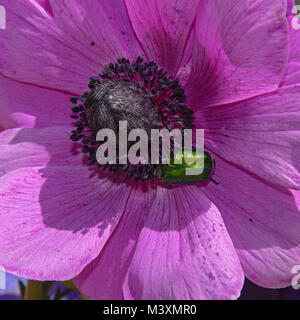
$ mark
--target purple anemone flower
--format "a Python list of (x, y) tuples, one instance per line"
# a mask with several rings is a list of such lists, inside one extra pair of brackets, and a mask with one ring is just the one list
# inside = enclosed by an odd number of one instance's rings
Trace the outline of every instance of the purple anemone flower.
[[(291, 0), (180, 0), (0, 0), (0, 4), (6, 9), (6, 30), (0, 30), (0, 123), (5, 130), (0, 134), (0, 197), (0, 265), (21, 277), (38, 280), (73, 280), (84, 295), (97, 299), (228, 299), (238, 297), (245, 277), (263, 287), (274, 288), (290, 286), (300, 261), (300, 172), (300, 32), (295, 26), (295, 3)], [(110, 83), (120, 102), (124, 103), (117, 88), (125, 83), (145, 89), (141, 99), (163, 111), (162, 126), (194, 126), (205, 130), (205, 147), (214, 157), (216, 164), (214, 178), (219, 184), (211, 182), (170, 186), (159, 181), (153, 167), (137, 176), (137, 171), (118, 176), (112, 167), (108, 170), (87, 165), (87, 156), (81, 151), (85, 130), (101, 119), (90, 113), (87, 121), (70, 119), (70, 97), (79, 97), (75, 111), (86, 111), (87, 92), (94, 94), (96, 89), (104, 94), (103, 83)], [(151, 121), (152, 113), (147, 108), (139, 115), (142, 122)], [(147, 120), (144, 111), (151, 114)]]

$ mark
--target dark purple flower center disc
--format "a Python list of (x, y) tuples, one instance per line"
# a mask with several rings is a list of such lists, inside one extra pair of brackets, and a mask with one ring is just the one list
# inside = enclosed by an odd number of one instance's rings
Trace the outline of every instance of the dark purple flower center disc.
[[(96, 152), (101, 142), (96, 140), (97, 132), (102, 129), (112, 129), (118, 137), (119, 121), (128, 121), (128, 130), (137, 129), (144, 129), (150, 135), (151, 129), (166, 129), (170, 131), (174, 129), (193, 129), (193, 111), (185, 105), (186, 98), (178, 80), (170, 77), (153, 62), (146, 63), (139, 56), (136, 61), (132, 62), (125, 58), (118, 59), (117, 63), (109, 63), (98, 76), (92, 76), (89, 85), (90, 91), (85, 93), (80, 97), (71, 98), (73, 113), (71, 117), (76, 120), (75, 125), (76, 129), (72, 131), (71, 140), (76, 142), (80, 141), (83, 145), (82, 151), (89, 154), (89, 165), (96, 164)], [(137, 180), (144, 180), (157, 178), (159, 165), (143, 164), (134, 165), (130, 164), (122, 165), (118, 163), (111, 165), (97, 165), (101, 167), (119, 173), (126, 172), (127, 179), (133, 177)]]

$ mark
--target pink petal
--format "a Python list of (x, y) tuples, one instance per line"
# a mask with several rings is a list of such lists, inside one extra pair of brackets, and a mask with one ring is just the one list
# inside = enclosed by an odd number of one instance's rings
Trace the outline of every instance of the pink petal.
[(243, 273), (231, 242), (218, 211), (214, 205), (194, 187), (166, 189), (159, 187), (154, 195), (147, 194), (147, 198), (134, 195), (127, 210), (114, 234), (97, 259), (90, 265), (76, 278), (75, 283), (83, 293), (96, 299), (170, 299), (223, 299), (234, 298), (238, 296), (243, 283)]
[(6, 130), (0, 134), (0, 143), (1, 147), (0, 156), (0, 176), (10, 171), (25, 167), (46, 167), (50, 165), (53, 166), (80, 166), (78, 167), (85, 166), (83, 162), (83, 153), (79, 151), (81, 148), (79, 144), (73, 144), (69, 138), (72, 128), (70, 127), (51, 127), (47, 128), (37, 129), (21, 128)]
[(172, 75), (176, 75), (183, 58), (185, 48), (197, 10), (200, 0), (189, 1), (185, 0), (178, 1), (168, 0), (126, 0), (129, 15), (134, 29), (144, 49), (149, 60), (153, 60), (159, 64), (163, 69)]
[(129, 189), (123, 185), (119, 186), (108, 178), (90, 177), (90, 172), (78, 167), (51, 167), (43, 169), (36, 167), (19, 169), (10, 172), (0, 178), (0, 192), (1, 196), (0, 211), (1, 244), (0, 253), (0, 261), (6, 271), (15, 273), (22, 277), (39, 280), (66, 280), (75, 276), (98, 255), (107, 240), (112, 233), (123, 211), (124, 204), (128, 196)]
[(77, 287), (87, 296), (97, 299), (124, 299), (123, 292), (123, 285), (129, 265), (133, 256), (137, 240), (144, 225), (146, 216), (150, 209), (157, 193), (156, 188), (151, 187), (149, 182), (146, 187), (144, 184), (143, 188), (138, 188), (131, 193), (125, 208), (125, 213), (114, 233), (101, 252), (99, 256), (84, 269), (74, 280)]
[(271, 6), (266, 0), (251, 1), (243, 0), (217, 0), (213, 1), (201, 1), (195, 27), (196, 31), (192, 71), (190, 81), (184, 86), (188, 100), (188, 104), (195, 108), (229, 103), (245, 99), (275, 90), (282, 78), (288, 58), (288, 34), (286, 18), (286, 1), (282, 0), (273, 1)]
[(300, 263), (300, 216), (299, 207), (300, 203), (296, 204), (293, 194), (286, 189), (273, 186), (248, 174), (244, 171), (216, 157), (216, 172), (213, 178), (221, 184), (217, 185), (210, 183), (208, 187), (202, 189), (204, 193), (218, 207), (236, 249), (239, 255), (243, 269), (247, 278), (261, 286), (275, 288), (291, 285), (293, 276), (292, 268)]
[(75, 276), (98, 255), (107, 240), (113, 232), (124, 210), (124, 207), (131, 189), (124, 183), (116, 183), (115, 179), (109, 175), (102, 172), (97, 174), (82, 162), (82, 156), (76, 155), (75, 148), (72, 153), (71, 142), (63, 142), (62, 138), (66, 136), (67, 129), (53, 127), (45, 129), (23, 129), (7, 130), (1, 133), (11, 145), (2, 145), (0, 153), (1, 173), (5, 173), (0, 179), (0, 193), (1, 197), (0, 208), (0, 263), (8, 272), (12, 272), (26, 278), (41, 280), (66, 280)]
[(15, 1), (3, 0), (2, 4), (7, 8), (7, 29), (1, 32), (0, 49), (0, 72), (10, 78), (43, 86), (79, 94), (86, 90), (90, 76), (99, 74), (104, 65), (122, 56), (135, 57), (143, 53), (136, 41), (131, 29), (125, 6), (122, 1), (95, 1), (87, 3), (86, 1), (50, 1), (54, 16), (34, 0), (30, 1)]
[(70, 126), (72, 122), (70, 118), (71, 111), (70, 108), (70, 95), (61, 92), (19, 82), (0, 76), (0, 94), (1, 98), (0, 105), (0, 124), (6, 129), (16, 127), (41, 127), (65, 125)]
[(300, 167), (299, 163), (300, 155), (300, 85), (283, 89), (276, 92), (251, 99), (239, 103), (223, 106), (211, 108), (204, 108), (196, 114), (197, 120), (197, 127), (205, 129), (206, 143), (210, 150), (229, 161), (250, 171), (254, 174), (259, 176), (273, 183), (281, 185), (288, 188), (300, 189)]
[(144, 54), (138, 42), (131, 25), (124, 0), (108, 0), (94, 1), (72, 0), (61, 0), (63, 1), (50, 0), (56, 24), (66, 33), (69, 43), (73, 46), (79, 46), (84, 50), (91, 49), (91, 43), (94, 43), (91, 58), (95, 61), (101, 59), (101, 65), (116, 61), (120, 57), (125, 57), (132, 60)]
[(133, 258), (128, 271), (124, 291), (125, 298), (130, 299), (226, 299), (238, 297), (243, 283), (243, 273), (231, 241), (217, 209), (206, 197), (194, 187), (176, 188), (171, 190), (165, 189), (160, 190), (145, 222), (145, 226), (139, 237)]
[(5, 145), (10, 143), (18, 133), (18, 132), (22, 132), (20, 131), (24, 129), (22, 128), (17, 128), (15, 129), (9, 129), (1, 131), (0, 138), (0, 145)]

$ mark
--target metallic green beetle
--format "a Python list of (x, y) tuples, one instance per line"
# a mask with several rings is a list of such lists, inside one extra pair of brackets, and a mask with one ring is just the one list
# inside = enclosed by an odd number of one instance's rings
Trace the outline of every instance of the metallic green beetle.
[[(206, 151), (202, 154), (197, 153), (193, 151), (185, 155), (182, 151), (176, 154), (174, 160), (168, 165), (164, 165), (160, 167), (159, 172), (159, 177), (164, 183), (172, 185), (177, 185), (193, 184), (210, 180), (217, 184), (211, 177), (213, 175), (215, 167), (215, 161), (210, 153)], [(199, 157), (203, 157), (203, 162), (204, 167), (202, 168), (198, 167), (196, 162), (190, 166), (185, 160), (188, 158), (193, 159), (201, 158)], [(186, 169), (202, 169), (199, 175), (186, 175)], [(181, 164), (174, 164), (176, 158), (181, 158), (182, 162)]]

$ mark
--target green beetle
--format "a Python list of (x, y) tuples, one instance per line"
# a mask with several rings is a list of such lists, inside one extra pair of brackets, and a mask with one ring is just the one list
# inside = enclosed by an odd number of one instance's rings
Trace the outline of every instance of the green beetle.
[[(215, 165), (215, 161), (210, 153), (206, 151), (202, 154), (197, 153), (194, 151), (185, 154), (181, 151), (176, 154), (174, 160), (168, 165), (162, 165), (159, 169), (159, 177), (164, 183), (172, 185), (177, 185), (193, 184), (210, 180), (217, 184), (219, 184), (210, 177), (214, 174)], [(203, 156), (204, 169), (197, 166), (197, 160), (194, 164), (190, 165), (184, 160), (189, 159), (198, 159)], [(187, 175), (186, 172), (187, 169), (202, 169), (200, 174), (194, 175)], [(175, 164), (175, 159), (179, 159), (177, 158), (181, 158), (181, 164)]]

